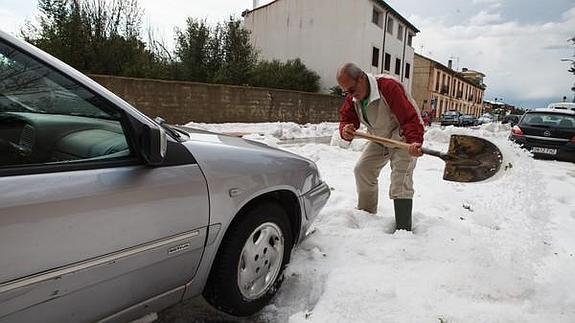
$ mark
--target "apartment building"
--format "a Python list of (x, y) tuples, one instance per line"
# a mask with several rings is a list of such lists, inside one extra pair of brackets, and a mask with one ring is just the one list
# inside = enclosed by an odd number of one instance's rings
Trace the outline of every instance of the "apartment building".
[(486, 86), (483, 81), (485, 77), (483, 73), (465, 68), (460, 71), (453, 70), (451, 60), (446, 66), (425, 56), (416, 53), (414, 57), (414, 77), (413, 96), (422, 111), (426, 111), (436, 118), (438, 118), (446, 111), (453, 110), (479, 117), (482, 111), (482, 105)]
[(368, 72), (375, 74), (386, 73), (395, 77), (411, 89), (412, 83), (414, 50), (412, 46), (413, 38), (419, 30), (383, 0), (276, 0), (262, 6), (254, 5), (254, 9), (244, 12), (244, 27), (251, 31), (251, 41), (263, 59), (270, 60), (276, 59), (284, 62), (289, 59), (300, 58), (306, 66), (319, 74), (322, 93), (337, 85), (336, 70), (343, 63), (354, 62)]

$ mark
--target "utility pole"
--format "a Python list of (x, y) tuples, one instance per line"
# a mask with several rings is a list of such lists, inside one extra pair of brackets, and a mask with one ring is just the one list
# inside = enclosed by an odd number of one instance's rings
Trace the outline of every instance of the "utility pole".
[[(574, 66), (573, 68), (575, 69), (575, 59), (567, 58), (561, 58), (560, 61), (565, 62), (572, 62), (570, 63)], [(573, 95), (573, 101), (575, 104), (575, 83), (571, 89), (571, 90), (574, 94)]]

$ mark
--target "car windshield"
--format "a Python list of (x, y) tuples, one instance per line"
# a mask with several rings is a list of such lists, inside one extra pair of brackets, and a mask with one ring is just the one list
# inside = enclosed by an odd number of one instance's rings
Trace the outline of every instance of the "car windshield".
[(521, 123), (524, 125), (534, 126), (551, 127), (557, 127), (562, 128), (575, 129), (575, 115), (571, 115), (555, 113), (532, 113), (525, 116)]
[(71, 115), (117, 120), (121, 117), (114, 111), (105, 111), (101, 108), (97, 97), (81, 87), (77, 83), (40, 63), (5, 43), (0, 40), (0, 112), (23, 112)]

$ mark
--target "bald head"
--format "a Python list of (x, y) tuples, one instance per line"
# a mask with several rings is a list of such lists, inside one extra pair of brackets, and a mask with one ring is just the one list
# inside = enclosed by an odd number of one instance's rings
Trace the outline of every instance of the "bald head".
[(338, 69), (337, 74), (337, 80), (340, 81), (343, 76), (346, 76), (352, 79), (357, 79), (363, 72), (361, 68), (359, 68), (356, 64), (352, 63), (345, 63)]

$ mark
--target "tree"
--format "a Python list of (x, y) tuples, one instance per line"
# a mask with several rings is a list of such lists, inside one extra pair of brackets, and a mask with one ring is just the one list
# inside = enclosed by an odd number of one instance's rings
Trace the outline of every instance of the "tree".
[(38, 47), (48, 52), (83, 72), (116, 75), (151, 77), (154, 69), (149, 67), (159, 62), (153, 51), (148, 50), (145, 43), (140, 39), (142, 12), (138, 6), (137, 0), (39, 0), (38, 5), (40, 10), (39, 25), (28, 24), (22, 31), (24, 38)]
[(257, 53), (251, 44), (249, 37), (251, 32), (241, 27), (241, 22), (232, 17), (224, 24), (221, 37), (222, 63), (215, 76), (214, 81), (219, 83), (228, 84), (244, 85), (249, 83), (252, 70), (257, 62)]
[(212, 35), (212, 31), (207, 25), (205, 20), (199, 20), (189, 17), (186, 21), (186, 28), (183, 30), (176, 29), (176, 56), (179, 60), (178, 67), (177, 79), (202, 82), (206, 82), (210, 77), (208, 70), (208, 63), (210, 60), (208, 49), (209, 44), (213, 43)]

